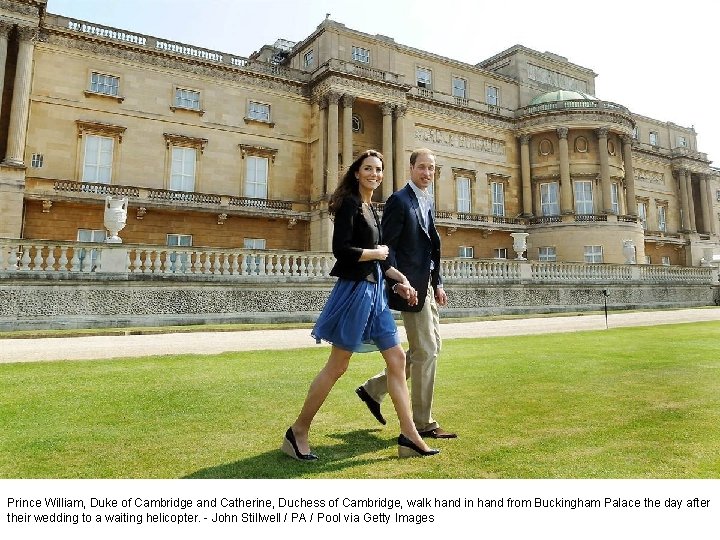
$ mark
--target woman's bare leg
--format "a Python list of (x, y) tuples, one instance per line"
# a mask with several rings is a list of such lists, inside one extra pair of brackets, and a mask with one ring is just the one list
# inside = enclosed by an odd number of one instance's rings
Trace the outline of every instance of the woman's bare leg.
[(295, 422), (291, 427), (295, 437), (299, 451), (304, 454), (309, 453), (308, 433), (313, 419), (336, 382), (347, 370), (352, 352), (332, 346), (331, 352), (327, 362), (311, 383), (304, 403), (300, 413)]

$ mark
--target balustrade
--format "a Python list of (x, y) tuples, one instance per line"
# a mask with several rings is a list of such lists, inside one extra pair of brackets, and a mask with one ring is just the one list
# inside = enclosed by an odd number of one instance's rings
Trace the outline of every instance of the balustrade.
[[(121, 246), (96, 243), (60, 242), (0, 239), (0, 278), (6, 279), (21, 274), (62, 275), (80, 279), (91, 273), (103, 273), (103, 253), (122, 248), (127, 254), (125, 270), (118, 273), (130, 276), (150, 275), (204, 277), (215, 279), (278, 279), (287, 278), (310, 279), (330, 279), (329, 273), (335, 262), (333, 255), (326, 253), (193, 247), (176, 247), (126, 244)], [(447, 258), (441, 260), (441, 273), (445, 282), (507, 283), (583, 283), (658, 282), (716, 284), (718, 269), (710, 267), (686, 267), (642, 265), (596, 264), (485, 259)]]

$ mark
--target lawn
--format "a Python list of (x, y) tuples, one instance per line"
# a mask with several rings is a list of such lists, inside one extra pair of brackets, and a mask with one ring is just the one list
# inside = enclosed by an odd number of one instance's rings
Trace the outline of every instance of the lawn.
[(382, 405), (389, 425), (379, 426), (354, 394), (354, 388), (383, 365), (379, 353), (356, 355), (314, 422), (310, 443), (322, 459), (313, 463), (295, 463), (278, 450), (284, 431), (296, 416), (310, 381), (325, 360), (327, 347), (203, 356), (185, 355), (92, 361), (0, 365), (0, 431), (0, 478), (616, 478), (720, 478), (720, 322), (710, 322), (533, 336), (446, 340), (440, 358), (434, 412), (445, 428), (459, 432), (457, 440), (432, 441), (443, 452), (429, 459), (396, 459), (397, 422), (389, 398)]

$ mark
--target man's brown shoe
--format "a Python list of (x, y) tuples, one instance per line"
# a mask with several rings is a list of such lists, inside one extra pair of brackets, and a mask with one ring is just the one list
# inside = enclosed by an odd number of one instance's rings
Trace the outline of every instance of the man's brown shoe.
[(440, 427), (425, 431), (419, 433), (421, 437), (426, 437), (438, 439), (444, 439), (457, 438), (457, 434), (446, 431)]

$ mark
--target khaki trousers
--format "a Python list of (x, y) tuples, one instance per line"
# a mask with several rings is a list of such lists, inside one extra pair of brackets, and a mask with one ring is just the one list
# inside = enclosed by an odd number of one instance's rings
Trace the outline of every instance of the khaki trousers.
[[(433, 287), (429, 286), (423, 309), (419, 312), (401, 312), (409, 344), (409, 348), (406, 354), (406, 377), (410, 379), (410, 392), (414, 424), (419, 432), (426, 431), (439, 427), (438, 423), (432, 418), (432, 407), (436, 370), (437, 358), (441, 348), (441, 339), (439, 329), (439, 310), (435, 300)], [(385, 370), (365, 382), (363, 386), (369, 395), (380, 403), (387, 394), (387, 379)]]

